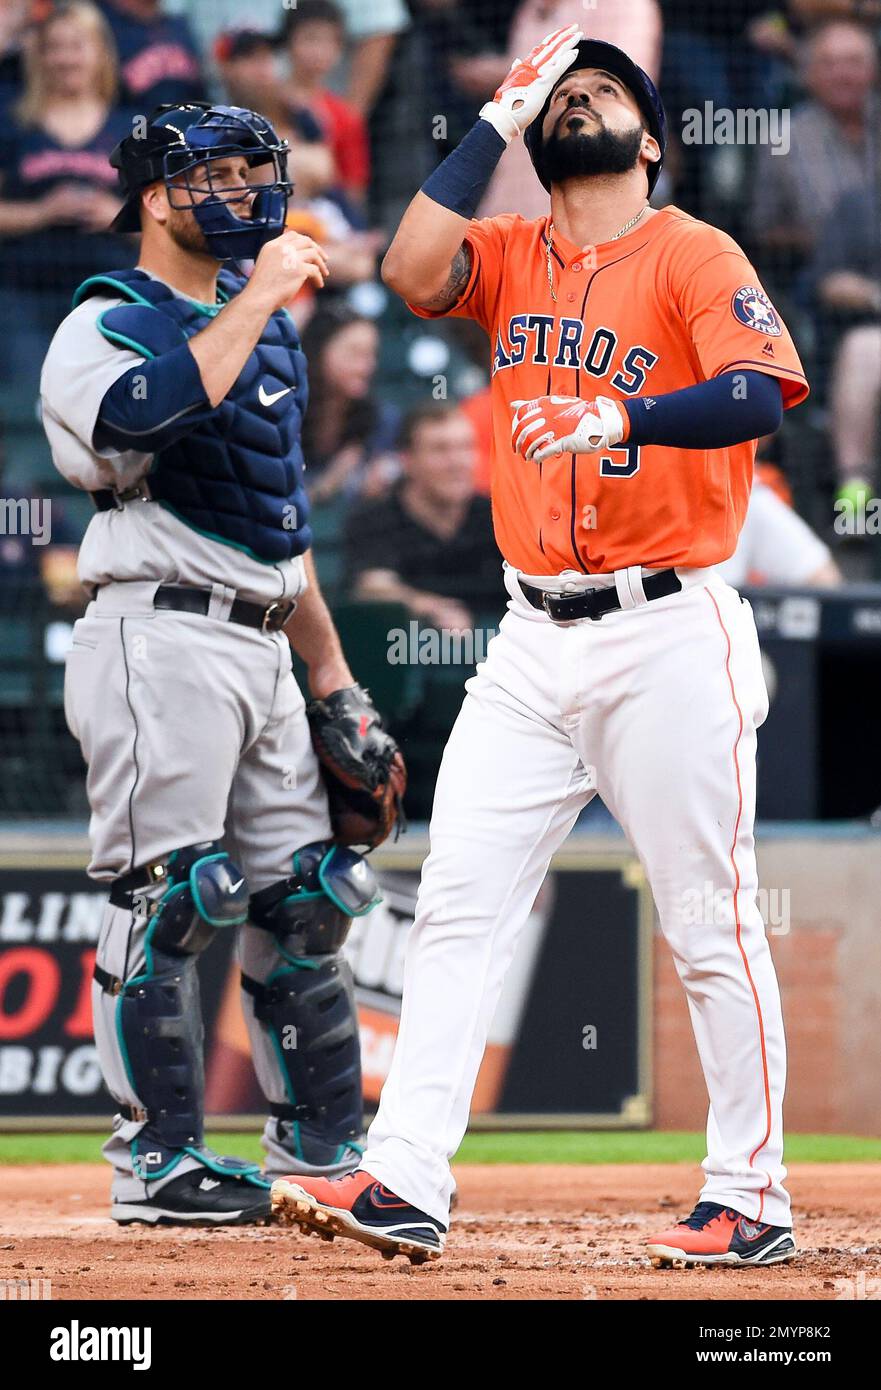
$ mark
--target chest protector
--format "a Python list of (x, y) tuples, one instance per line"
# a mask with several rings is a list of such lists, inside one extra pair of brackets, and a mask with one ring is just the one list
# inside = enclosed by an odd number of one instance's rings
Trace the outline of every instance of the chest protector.
[[(256, 346), (226, 398), (216, 407), (207, 406), (192, 417), (195, 426), (183, 437), (154, 455), (148, 479), (151, 496), (200, 533), (242, 550), (263, 563), (276, 563), (302, 554), (310, 547), (309, 506), (303, 483), (302, 424), (308, 397), (306, 365), (295, 324), (283, 309), (271, 315)], [(134, 268), (90, 277), (75, 291), (74, 306), (93, 294), (121, 296), (126, 302), (102, 312), (97, 327), (107, 340), (151, 358), (168, 351), (206, 327), (227, 301), (244, 287), (245, 280), (227, 269), (219, 273), (217, 306), (203, 306), (174, 294), (165, 284)]]

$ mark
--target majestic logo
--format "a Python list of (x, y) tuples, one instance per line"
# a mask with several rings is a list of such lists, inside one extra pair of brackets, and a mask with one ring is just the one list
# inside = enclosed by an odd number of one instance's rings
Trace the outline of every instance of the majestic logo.
[(267, 393), (261, 381), (258, 391), (258, 397), (262, 406), (269, 407), (295, 388), (287, 387), (271, 394)]
[(782, 335), (782, 327), (779, 317), (767, 296), (761, 288), (754, 286), (746, 286), (740, 288), (732, 297), (732, 311), (740, 323), (770, 337), (776, 337)]

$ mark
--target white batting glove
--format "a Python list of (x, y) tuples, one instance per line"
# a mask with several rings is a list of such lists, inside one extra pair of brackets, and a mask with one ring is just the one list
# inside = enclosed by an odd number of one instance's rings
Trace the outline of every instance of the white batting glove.
[(517, 59), (491, 102), (484, 105), (479, 114), (481, 118), (490, 122), (507, 144), (523, 132), (539, 114), (554, 85), (570, 66), (577, 55), (577, 45), (584, 36), (578, 25), (574, 24), (550, 33), (531, 51), (525, 60)]
[(511, 402), (514, 409), (512, 435), (513, 449), (527, 459), (539, 463), (552, 456), (593, 453), (615, 447), (623, 438), (625, 425), (621, 409), (615, 401), (602, 397), (589, 401), (561, 396), (544, 396), (533, 400)]

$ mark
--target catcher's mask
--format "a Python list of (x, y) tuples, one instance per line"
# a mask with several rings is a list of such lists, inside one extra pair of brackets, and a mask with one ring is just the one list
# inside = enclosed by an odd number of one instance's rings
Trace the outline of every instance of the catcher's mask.
[(647, 167), (649, 196), (653, 190), (661, 171), (667, 145), (667, 125), (665, 111), (658, 92), (649, 76), (621, 49), (604, 41), (586, 39), (579, 43), (576, 57), (567, 71), (558, 80), (539, 114), (524, 133), (524, 140), (540, 181), (546, 190), (550, 192), (551, 184), (545, 172), (543, 126), (555, 90), (568, 73), (587, 68), (599, 68), (619, 78), (629, 89), (639, 106), (649, 132), (658, 143), (661, 152), (660, 159)]
[[(245, 108), (197, 103), (161, 105), (153, 112), (143, 133), (136, 131), (122, 140), (110, 155), (110, 164), (116, 169), (125, 203), (111, 227), (120, 232), (140, 231), (139, 192), (149, 184), (162, 179), (172, 208), (192, 211), (210, 251), (218, 260), (254, 258), (265, 243), (279, 235), (284, 228), (288, 197), (293, 188), (287, 173), (288, 142), (280, 139), (266, 117)], [(259, 171), (246, 188), (219, 183), (211, 165), (216, 161), (236, 156), (244, 156), (251, 171)], [(250, 217), (238, 216), (235, 209), (245, 195), (252, 197)], [(194, 183), (194, 171), (205, 168), (205, 182)]]

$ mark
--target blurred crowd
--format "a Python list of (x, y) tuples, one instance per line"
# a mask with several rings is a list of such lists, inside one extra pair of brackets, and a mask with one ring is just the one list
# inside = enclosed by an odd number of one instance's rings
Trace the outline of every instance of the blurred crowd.
[[(489, 353), (482, 332), (467, 322), (425, 324), (411, 317), (380, 283), (378, 265), (405, 205), (438, 161), (460, 141), (513, 62), (550, 30), (585, 14), (569, 0), (250, 0), (6, 0), (0, 9), (0, 422), (7, 440), (4, 492), (60, 492), (34, 412), (40, 363), (75, 286), (90, 274), (135, 262), (137, 242), (106, 233), (120, 202), (107, 155), (136, 119), (161, 102), (211, 99), (258, 108), (290, 142), (294, 185), (288, 224), (324, 243), (333, 272), (325, 291), (305, 290), (291, 308), (303, 335), (312, 385), (305, 444), (315, 514), (319, 570), (333, 598), (395, 602), (418, 620), (456, 629), (504, 608), (488, 510)], [(793, 330), (815, 391), (809, 403), (762, 452), (762, 505), (735, 567), (740, 580), (831, 583), (839, 576), (829, 551), (834, 491), (850, 481), (878, 487), (881, 384), (881, 101), (878, 93), (881, 0), (597, 0), (585, 13), (591, 35), (623, 46), (659, 82), (674, 138), (654, 204), (674, 203), (727, 229), (741, 242)], [(548, 203), (520, 147), (504, 155), (480, 213), (544, 214)], [(712, 112), (781, 112), (788, 118), (755, 140), (711, 138)], [(89, 515), (68, 494), (57, 510), (64, 552)], [(60, 604), (75, 605), (70, 575), (48, 549), (42, 558)], [(0, 575), (10, 576), (21, 559), (21, 548), (0, 544)]]

